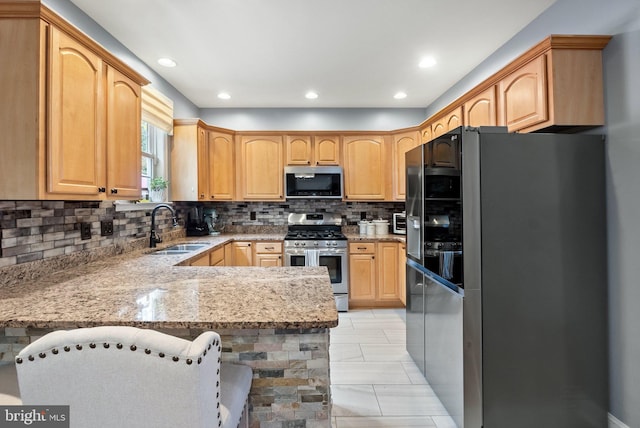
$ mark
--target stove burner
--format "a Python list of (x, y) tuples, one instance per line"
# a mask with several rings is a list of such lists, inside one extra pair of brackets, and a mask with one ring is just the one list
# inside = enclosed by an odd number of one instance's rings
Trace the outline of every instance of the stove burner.
[(347, 238), (340, 231), (326, 230), (290, 230), (285, 237), (286, 240), (300, 239), (301, 240), (344, 240)]

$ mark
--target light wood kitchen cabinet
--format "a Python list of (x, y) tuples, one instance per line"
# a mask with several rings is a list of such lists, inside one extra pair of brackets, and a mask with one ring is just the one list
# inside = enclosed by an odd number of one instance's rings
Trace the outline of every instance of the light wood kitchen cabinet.
[(538, 124), (548, 119), (547, 96), (546, 56), (542, 55), (528, 63), (499, 82), (498, 91), (500, 98), (500, 125), (509, 127), (510, 132)]
[(314, 157), (312, 160), (317, 166), (328, 165), (340, 165), (340, 153), (341, 151), (340, 136), (336, 135), (313, 135), (313, 149)]
[(226, 242), (224, 246), (224, 266), (233, 266), (233, 249), (232, 242)]
[(542, 129), (567, 129), (598, 126), (604, 124), (604, 112), (602, 62), (602, 50), (610, 38), (606, 36), (552, 36), (548, 41), (544, 41), (540, 46), (549, 45), (548, 51), (525, 63), (498, 83), (499, 106), (498, 124), (509, 127), (509, 131), (531, 132)]
[(232, 131), (208, 126), (200, 120), (174, 120), (174, 135), (171, 147), (171, 174), (172, 178), (170, 182), (172, 199), (178, 201), (228, 201), (234, 199), (235, 179), (235, 156), (234, 135)]
[(235, 177), (234, 137), (231, 133), (219, 131), (208, 131), (207, 137), (208, 157), (208, 182), (209, 200), (222, 201), (230, 201), (234, 199)]
[(474, 127), (485, 126), (497, 126), (496, 86), (492, 86), (464, 103), (463, 107), (464, 111), (464, 115), (465, 125)]
[(349, 243), (349, 307), (356, 307), (359, 305), (367, 305), (376, 300), (376, 272), (375, 243), (369, 243), (359, 242), (357, 243)]
[(255, 243), (254, 248), (254, 265), (261, 267), (278, 267), (282, 266), (282, 262), (283, 246), (282, 242), (262, 242), (260, 241)]
[(380, 301), (396, 301), (399, 299), (398, 278), (399, 265), (398, 264), (398, 258), (399, 244), (396, 242), (378, 242), (376, 246), (377, 258), (377, 299)]
[(334, 165), (339, 165), (340, 161), (340, 136), (308, 135), (301, 136), (299, 135), (286, 135), (285, 140), (286, 165), (293, 166), (311, 166)]
[(0, 89), (3, 99), (0, 108), (0, 128), (3, 134), (0, 145), (3, 155), (0, 161), (0, 199), (33, 199), (98, 200), (140, 197), (140, 87), (149, 82), (46, 7), (36, 3), (18, 7), (16, 3), (0, 3), (0, 60), (3, 77), (0, 81)]
[(218, 267), (219, 266), (225, 266), (225, 248), (224, 246), (220, 246), (209, 253), (209, 265)]
[(398, 282), (399, 263), (398, 252), (400, 243), (382, 241), (378, 242), (349, 242), (349, 307), (402, 307), (399, 295)]
[(391, 174), (387, 162), (387, 150), (384, 137), (380, 135), (371, 135), (367, 136), (343, 136), (344, 168), (345, 196), (346, 201), (363, 200), (385, 200), (387, 195), (387, 188), (391, 181)]
[(405, 132), (392, 135), (393, 143), (393, 180), (394, 200), (405, 200), (406, 196), (406, 185), (405, 156), (406, 152), (416, 147), (420, 144), (420, 134), (415, 131), (411, 132)]
[(189, 262), (189, 266), (210, 266), (210, 253), (206, 253), (193, 260)]
[(420, 144), (425, 143), (431, 141), (433, 138), (432, 127), (430, 123), (429, 124), (423, 125), (421, 127), (419, 131), (420, 133)]
[(231, 258), (231, 266), (253, 266), (252, 247), (252, 243), (243, 241), (235, 241), (231, 243), (232, 260)]
[(282, 136), (278, 135), (261, 136), (247, 135), (238, 135), (238, 169), (237, 179), (240, 186), (239, 196), (241, 200), (284, 201), (283, 180), (284, 173), (283, 144)]
[(107, 157), (106, 161), (107, 169), (107, 191), (110, 196), (120, 199), (138, 199), (141, 194), (141, 133), (140, 127), (141, 119), (141, 86), (122, 73), (108, 66), (107, 71)]
[(432, 130), (432, 137), (434, 138), (438, 137), (455, 128), (463, 124), (462, 115), (462, 107), (460, 106), (456, 108), (456, 109), (442, 117), (434, 121), (431, 126)]

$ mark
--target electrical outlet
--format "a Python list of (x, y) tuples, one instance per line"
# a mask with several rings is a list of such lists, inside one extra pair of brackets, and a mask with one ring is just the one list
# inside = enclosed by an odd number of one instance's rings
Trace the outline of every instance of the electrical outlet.
[(256, 220), (256, 213), (255, 211), (251, 211), (250, 214), (250, 220)]
[(109, 236), (113, 235), (113, 221), (111, 220), (104, 220), (102, 221), (101, 222), (101, 236)]
[(91, 224), (89, 223), (81, 223), (80, 226), (81, 235), (81, 239), (84, 240), (91, 239)]

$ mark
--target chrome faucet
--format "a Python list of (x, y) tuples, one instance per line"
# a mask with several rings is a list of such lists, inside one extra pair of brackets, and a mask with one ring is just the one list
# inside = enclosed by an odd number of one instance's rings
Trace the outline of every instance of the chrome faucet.
[(165, 204), (159, 204), (152, 210), (151, 217), (151, 221), (150, 244), (150, 248), (155, 248), (157, 243), (161, 243), (162, 241), (161, 237), (157, 233), (155, 229), (155, 216), (157, 211), (161, 208), (165, 208), (171, 211), (172, 215), (173, 227), (177, 227), (178, 225), (176, 213), (172, 206)]

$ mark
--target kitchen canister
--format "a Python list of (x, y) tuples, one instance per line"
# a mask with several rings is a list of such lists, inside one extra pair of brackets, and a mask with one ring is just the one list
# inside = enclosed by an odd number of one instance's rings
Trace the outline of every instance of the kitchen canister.
[(388, 220), (384, 220), (381, 219), (377, 220), (373, 220), (373, 222), (375, 229), (375, 234), (378, 235), (384, 235), (388, 234), (389, 228), (389, 224)]
[(369, 223), (369, 222), (365, 220), (362, 220), (358, 223), (359, 227), (359, 233), (362, 235), (366, 235), (367, 233), (367, 227)]
[(368, 222), (367, 227), (367, 231), (366, 235), (370, 236), (374, 236), (376, 234), (376, 230), (375, 225), (373, 222)]

